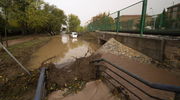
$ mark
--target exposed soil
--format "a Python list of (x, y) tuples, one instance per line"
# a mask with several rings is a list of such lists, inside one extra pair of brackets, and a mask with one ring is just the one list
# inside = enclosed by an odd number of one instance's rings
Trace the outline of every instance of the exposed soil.
[(48, 96), (48, 100), (123, 100), (119, 98), (120, 97), (114, 94), (112, 94), (112, 92), (103, 81), (99, 80), (95, 80), (97, 81), (92, 81), (85, 84), (84, 88), (80, 91), (78, 91), (78, 92), (74, 94), (75, 93), (68, 94), (70, 95), (64, 96), (63, 94), (67, 92), (64, 90), (59, 90), (52, 93)]
[[(0, 92), (0, 100), (32, 100), (34, 93), (35, 88), (37, 83), (37, 80), (39, 75), (38, 70), (31, 71), (31, 74), (33, 75), (30, 76), (23, 71), (19, 66), (13, 59), (9, 57), (5, 51), (1, 49), (0, 52)], [(22, 43), (11, 46), (8, 49), (24, 66), (30, 58), (30, 57), (32, 53), (43, 45), (47, 43), (49, 39), (48, 37), (37, 37), (27, 42)]]
[[(1, 49), (0, 52), (0, 82), (0, 100), (32, 100), (34, 97), (36, 87), (38, 78), (39, 76), (39, 71), (40, 70), (36, 69), (32, 71), (31, 72), (32, 75), (30, 76), (23, 71), (16, 62), (9, 57), (5, 51)], [(100, 57), (100, 55), (94, 55), (89, 57), (76, 58), (76, 61), (70, 65), (64, 67), (64, 68), (60, 69), (56, 68), (53, 64), (43, 65), (44, 68), (44, 66), (48, 66), (48, 75), (47, 80), (48, 84), (47, 85), (48, 93), (50, 93), (53, 91), (64, 88), (68, 89), (68, 92), (64, 95), (67, 95), (72, 92), (75, 92), (82, 89), (84, 86), (86, 82), (96, 79), (96, 69), (94, 65), (89, 64), (89, 61), (93, 60), (95, 58)], [(34, 52), (35, 51), (42, 46), (47, 43), (49, 39), (45, 39), (41, 37), (40, 38), (36, 37), (38, 38), (28, 39), (25, 43), (25, 41), (18, 42), (8, 48), (8, 49), (23, 65), (27, 65), (27, 63)]]
[[(31, 71), (32, 76), (30, 76), (23, 71), (16, 62), (9, 57), (4, 50), (1, 49), (0, 52), (0, 100), (31, 100), (34, 98), (35, 90), (37, 85), (37, 81), (39, 76), (39, 71), (38, 69)], [(94, 55), (89, 57), (76, 58), (76, 61), (70, 65), (64, 67), (64, 68), (60, 69), (56, 68), (55, 65), (51, 64), (45, 65), (48, 67), (48, 71), (47, 84), (48, 93), (50, 93), (53, 91), (60, 89), (64, 89), (64, 88), (68, 89), (68, 92), (64, 95), (68, 95), (69, 93), (76, 92), (80, 90), (84, 87), (86, 82), (97, 79), (96, 78), (96, 67), (88, 62), (96, 58), (100, 57), (100, 55)], [(47, 43), (49, 39), (35, 38), (26, 41), (20, 42), (9, 47), (8, 50), (24, 65), (26, 65), (34, 51), (35, 51), (42, 46)], [(94, 38), (89, 39), (93, 41)]]
[(9, 40), (8, 41), (8, 45), (11, 46), (16, 44), (21, 43), (32, 40), (36, 37), (32, 37), (28, 36), (30, 37), (25, 37), (17, 39)]
[(16, 75), (16, 78), (14, 78), (10, 80), (9, 80), (4, 84), (0, 84), (0, 100), (32, 100), (34, 96), (36, 87), (37, 86), (37, 82), (39, 75), (39, 74), (38, 70), (34, 70), (36, 71), (31, 72), (31, 76), (30, 76), (26, 74), (20, 74)]
[(70, 66), (66, 66), (61, 69), (56, 68), (52, 63), (48, 69), (48, 76), (47, 80), (48, 84), (47, 83), (47, 88), (49, 92), (49, 93), (53, 91), (63, 89), (61, 88), (66, 88), (71, 87), (72, 91), (76, 91), (76, 89), (81, 89), (82, 86), (83, 88), (83, 84), (89, 81), (97, 79), (96, 78), (96, 69), (95, 65), (88, 63), (93, 60), (100, 57), (100, 55), (93, 55), (89, 57), (76, 58), (78, 59), (71, 65)]
[[(11, 46), (8, 48), (7, 49), (21, 62), (24, 66), (29, 61), (30, 57), (35, 50), (36, 50), (48, 42), (49, 38), (45, 37), (39, 38), (37, 37), (32, 40), (28, 42), (26, 42), (12, 46)], [(1, 57), (0, 55), (0, 73), (1, 71), (0, 76), (1, 76), (0, 80), (0, 84), (4, 84), (5, 80), (4, 82), (3, 79), (7, 79), (9, 80), (13, 79), (18, 75), (24, 73), (24, 72), (14, 60), (3, 50), (1, 50), (0, 53)]]

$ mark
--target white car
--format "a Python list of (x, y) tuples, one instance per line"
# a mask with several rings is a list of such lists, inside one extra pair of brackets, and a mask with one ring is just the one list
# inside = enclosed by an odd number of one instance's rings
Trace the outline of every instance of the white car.
[(71, 35), (71, 37), (76, 38), (78, 37), (78, 33), (76, 32), (72, 32)]

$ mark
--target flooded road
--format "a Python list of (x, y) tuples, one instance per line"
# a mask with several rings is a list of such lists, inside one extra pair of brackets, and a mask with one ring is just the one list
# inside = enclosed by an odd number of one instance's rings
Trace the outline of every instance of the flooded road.
[(68, 35), (67, 34), (63, 34), (63, 35), (60, 36), (60, 35), (52, 37), (52, 39), (45, 45), (36, 51), (32, 56), (28, 64), (28, 66), (31, 70), (34, 69), (39, 68), (43, 62), (50, 58), (53, 58), (49, 61), (52, 62), (58, 67), (66, 62), (70, 62), (75, 61), (75, 59), (80, 57), (87, 56), (88, 56), (96, 50), (98, 46), (95, 44), (86, 42), (86, 41), (78, 39), (79, 38), (72, 38)]

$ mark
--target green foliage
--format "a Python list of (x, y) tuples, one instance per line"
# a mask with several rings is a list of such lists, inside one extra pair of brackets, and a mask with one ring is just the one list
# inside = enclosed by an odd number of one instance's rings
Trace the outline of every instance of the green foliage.
[(45, 11), (37, 9), (36, 7), (36, 3), (34, 2), (30, 4), (27, 8), (26, 12), (27, 16), (27, 20), (25, 21), (27, 21), (27, 25), (30, 29), (35, 31), (36, 32), (41, 31), (44, 26), (48, 21), (48, 16), (47, 16)]
[(51, 6), (47, 4), (45, 6), (45, 10), (44, 10), (46, 13), (48, 17), (48, 20), (46, 21), (48, 21), (45, 26), (46, 27), (46, 31), (50, 32), (53, 31), (59, 31), (60, 30), (62, 25), (66, 25), (66, 16), (63, 11), (59, 9), (54, 6)]
[(80, 26), (80, 21), (78, 17), (78, 16), (71, 14), (68, 16), (68, 21), (69, 29), (71, 32), (74, 31), (78, 31), (80, 29), (78, 29)]
[(107, 15), (109, 14), (103, 13), (101, 14), (100, 14), (96, 16), (95, 16), (92, 18), (90, 23), (88, 24), (87, 29), (88, 31), (101, 30), (111, 30), (115, 29), (115, 20), (111, 17)]
[(77, 32), (84, 32), (85, 31), (84, 27), (80, 26), (77, 28)]
[(1, 32), (0, 30), (1, 33), (4, 28), (4, 25), (5, 21), (2, 15), (0, 15), (0, 28)]
[(21, 32), (22, 34), (29, 33), (34, 33), (51, 32), (55, 32), (60, 31), (62, 24), (66, 25), (66, 16), (63, 11), (56, 7), (52, 5), (50, 5), (42, 1), (28, 0), (0, 0), (0, 20), (1, 24), (0, 25), (0, 29), (4, 29), (5, 24), (7, 25), (7, 29), (8, 33)]

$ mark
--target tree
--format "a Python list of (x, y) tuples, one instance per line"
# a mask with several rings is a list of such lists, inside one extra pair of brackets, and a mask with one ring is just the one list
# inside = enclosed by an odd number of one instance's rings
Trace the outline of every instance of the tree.
[(84, 32), (84, 27), (80, 26), (77, 28), (77, 32)]
[(19, 29), (20, 29), (22, 34), (24, 35), (27, 34), (28, 27), (27, 24), (27, 20), (28, 16), (27, 13), (27, 9), (33, 1), (34, 0), (15, 0), (14, 2), (14, 6), (13, 9), (14, 7), (15, 16), (12, 18), (16, 18), (14, 19), (19, 23), (20, 27)]
[(0, 8), (2, 9), (1, 12), (2, 16), (4, 16), (4, 33), (5, 37), (6, 47), (8, 47), (8, 43), (7, 34), (8, 28), (7, 30), (8, 26), (8, 19), (9, 15), (8, 17), (10, 10), (11, 12), (12, 5), (12, 1), (10, 0), (0, 0)]
[(60, 30), (62, 26), (62, 25), (66, 25), (66, 18), (67, 20), (66, 16), (63, 11), (59, 9), (54, 6), (51, 6), (47, 4), (45, 4), (45, 11), (48, 16), (48, 21), (45, 26), (47, 32), (51, 33), (52, 31), (54, 33), (60, 31)]
[(36, 33), (39, 32), (41, 32), (42, 29), (48, 21), (48, 17), (45, 11), (37, 8), (38, 5), (39, 7), (42, 3), (31, 2), (26, 11), (27, 16), (27, 20), (25, 21), (27, 21), (27, 25), (30, 30)]
[(3, 31), (1, 30), (4, 30), (4, 24), (5, 22), (1, 14), (0, 15), (0, 24), (1, 22), (0, 27), (0, 42), (3, 43), (3, 36), (2, 38), (3, 34)]
[(68, 16), (68, 21), (69, 29), (71, 32), (74, 31), (78, 31), (78, 29), (80, 26), (80, 18), (79, 20), (78, 16), (71, 14)]
[(101, 13), (96, 16), (92, 17), (91, 21), (88, 25), (87, 28), (89, 31), (100, 30), (111, 30), (115, 29), (115, 20), (107, 14), (105, 13)]
[(54, 33), (58, 31), (60, 31), (61, 27), (64, 23), (65, 26), (66, 22), (66, 16), (62, 10), (52, 5), (50, 5), (46, 3), (41, 0), (37, 1), (33, 0), (0, 0), (0, 19), (1, 23), (0, 28), (4, 30), (5, 31), (0, 33), (2, 33), (1, 36), (2, 38), (2, 34), (4, 34), (3, 36), (7, 37), (7, 33), (11, 35), (12, 35), (15, 33), (30, 34), (37, 33), (41, 33), (45, 32)]

